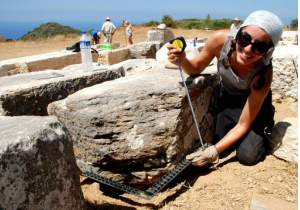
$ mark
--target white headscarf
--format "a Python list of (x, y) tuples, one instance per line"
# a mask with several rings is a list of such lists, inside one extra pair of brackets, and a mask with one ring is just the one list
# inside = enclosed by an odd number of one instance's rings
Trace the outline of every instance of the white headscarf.
[[(276, 46), (280, 39), (283, 31), (283, 25), (279, 17), (272, 13), (268, 11), (263, 10), (259, 10), (251, 13), (246, 19), (241, 26), (240, 31), (243, 27), (252, 25), (257, 26), (261, 28), (269, 34), (272, 40), (273, 45)], [(274, 50), (274, 47), (273, 50), (270, 50), (264, 57), (263, 62), (267, 65), (269, 64)]]

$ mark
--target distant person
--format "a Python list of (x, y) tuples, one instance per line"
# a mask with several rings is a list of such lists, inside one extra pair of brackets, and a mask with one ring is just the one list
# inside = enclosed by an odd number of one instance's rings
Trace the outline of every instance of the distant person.
[(101, 31), (105, 38), (105, 42), (108, 43), (112, 43), (112, 39), (113, 35), (114, 34), (116, 30), (116, 26), (112, 23), (109, 17), (106, 17), (105, 21), (102, 26)]
[(96, 31), (92, 31), (91, 36), (92, 34), (92, 38), (93, 44), (99, 44), (100, 40), (100, 35), (99, 37), (100, 33)]
[(235, 37), (235, 36), (240, 28), (241, 26), (241, 21), (240, 19), (236, 17), (237, 18), (234, 18), (233, 22), (230, 27), (230, 36)]
[(168, 45), (168, 57), (170, 62), (181, 67), (189, 75), (199, 75), (211, 62), (216, 57), (218, 61), (217, 69), (218, 71), (219, 92), (217, 98), (216, 122), (213, 143), (215, 144), (191, 154), (186, 157), (196, 166), (203, 166), (210, 163), (216, 163), (220, 157), (224, 157), (232, 151), (236, 149), (236, 159), (241, 163), (245, 165), (252, 165), (256, 164), (264, 158), (267, 153), (269, 144), (267, 138), (271, 131), (274, 125), (274, 108), (272, 104), (272, 95), (271, 88), (273, 73), (272, 60), (272, 56), (274, 49), (281, 37), (283, 29), (283, 25), (280, 19), (274, 14), (268, 11), (261, 10), (251, 13), (242, 24), (234, 38), (230, 37), (227, 30), (220, 30), (211, 35), (204, 46), (199, 55), (191, 60), (187, 59), (186, 54), (171, 44)]
[(134, 44), (133, 43), (133, 27), (131, 23), (127, 20), (125, 20), (124, 23), (125, 30), (126, 32), (127, 43), (130, 45)]

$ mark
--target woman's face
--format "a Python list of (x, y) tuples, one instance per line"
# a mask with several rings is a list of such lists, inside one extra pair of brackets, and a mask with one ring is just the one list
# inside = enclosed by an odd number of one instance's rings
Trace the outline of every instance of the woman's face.
[[(256, 26), (246, 26), (245, 28), (241, 29), (241, 31), (240, 36), (237, 36), (236, 52), (236, 59), (239, 65), (250, 65), (262, 59), (263, 58), (267, 51), (272, 45), (272, 41), (270, 36), (262, 29)], [(266, 49), (266, 52), (265, 51), (264, 49)]]

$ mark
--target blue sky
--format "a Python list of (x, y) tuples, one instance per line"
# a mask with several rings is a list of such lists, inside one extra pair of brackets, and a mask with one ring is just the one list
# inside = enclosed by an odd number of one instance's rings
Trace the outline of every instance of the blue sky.
[(159, 21), (163, 15), (171, 15), (174, 19), (189, 18), (205, 18), (209, 13), (212, 18), (219, 18), (226, 17), (230, 18), (239, 17), (243, 19), (251, 12), (258, 9), (264, 9), (272, 11), (280, 17), (285, 24), (289, 24), (291, 19), (297, 18), (298, 14), (298, 4), (297, 0), (207, 0), (146, 0), (112, 0), (108, 1), (98, 0), (47, 0), (0, 0), (1, 4), (0, 11), (0, 21), (17, 21), (22, 22), (34, 21), (39, 22), (58, 21), (97, 21), (102, 22), (105, 16), (110, 16), (113, 20), (120, 21), (124, 19), (128, 19), (135, 23), (144, 22), (150, 20), (155, 20)]

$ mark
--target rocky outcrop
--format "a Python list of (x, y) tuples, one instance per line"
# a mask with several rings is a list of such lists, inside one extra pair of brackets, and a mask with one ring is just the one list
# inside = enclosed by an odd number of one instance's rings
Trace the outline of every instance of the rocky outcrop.
[[(198, 139), (195, 127), (178, 71), (167, 70), (157, 65), (150, 68), (141, 67), (131, 71), (137, 71), (125, 77), (84, 89), (73, 94), (63, 100), (51, 103), (48, 107), (48, 114), (57, 116), (66, 126), (74, 139), (75, 155), (80, 159), (100, 166), (102, 175), (124, 182), (139, 184), (152, 184), (165, 173), (173, 168), (177, 162), (192, 150)], [(202, 136), (207, 142), (212, 140), (213, 115), (210, 104), (212, 100), (213, 90), (216, 80), (215, 76), (205, 75), (190, 81), (189, 85)]]
[(0, 209), (11, 210), (22, 209), (26, 210), (41, 209), (51, 210), (55, 209), (74, 210), (78, 210), (85, 209), (85, 204), (80, 186), (79, 171), (75, 161), (71, 138), (65, 127), (54, 117), (6, 117), (0, 116)]

